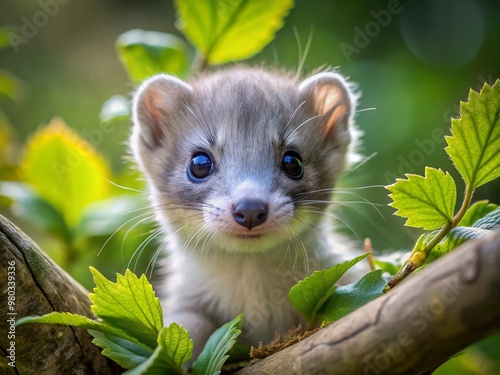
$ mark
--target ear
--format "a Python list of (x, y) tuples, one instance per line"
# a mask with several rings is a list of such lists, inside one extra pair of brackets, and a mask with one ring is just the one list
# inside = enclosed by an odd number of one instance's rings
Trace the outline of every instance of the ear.
[(184, 111), (183, 104), (190, 100), (192, 90), (190, 86), (179, 79), (168, 75), (161, 74), (152, 77), (143, 83), (138, 90), (134, 97), (133, 106), (133, 112), (134, 130), (149, 147), (153, 148), (161, 144), (168, 126), (174, 123), (180, 112)]
[(307, 106), (311, 107), (316, 115), (321, 116), (320, 120), (322, 124), (325, 137), (329, 138), (338, 136), (351, 131), (350, 124), (353, 120), (357, 96), (355, 95), (346, 81), (341, 75), (331, 72), (324, 72), (315, 75), (303, 81), (299, 87), (299, 91), (301, 99), (306, 102)]

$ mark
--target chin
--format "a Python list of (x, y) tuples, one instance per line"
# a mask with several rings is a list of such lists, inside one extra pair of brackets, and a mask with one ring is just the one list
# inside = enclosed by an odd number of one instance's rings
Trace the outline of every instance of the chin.
[(278, 246), (283, 242), (283, 237), (277, 234), (258, 232), (252, 233), (250, 230), (245, 232), (233, 233), (225, 233), (220, 236), (220, 247), (230, 254), (250, 254), (266, 252), (276, 248)]

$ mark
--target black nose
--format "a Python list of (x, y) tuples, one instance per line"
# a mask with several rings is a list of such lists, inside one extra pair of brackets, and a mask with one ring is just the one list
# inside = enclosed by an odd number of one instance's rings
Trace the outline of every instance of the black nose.
[(234, 218), (237, 223), (250, 229), (264, 223), (267, 217), (267, 204), (259, 200), (251, 199), (243, 199), (238, 202), (234, 208), (233, 213)]

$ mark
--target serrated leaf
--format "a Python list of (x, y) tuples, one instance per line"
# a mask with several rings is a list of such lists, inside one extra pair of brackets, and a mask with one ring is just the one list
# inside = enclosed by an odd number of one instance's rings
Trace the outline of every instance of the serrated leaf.
[(151, 285), (143, 274), (140, 279), (129, 270), (126, 271), (124, 275), (117, 274), (117, 282), (113, 283), (107, 279), (94, 268), (90, 267), (91, 271), (93, 275), (96, 286), (94, 293), (90, 294), (90, 299), (93, 304), (91, 308), (95, 314), (105, 322), (113, 326), (124, 330), (152, 349), (156, 347), (157, 336), (163, 326), (163, 316), (159, 301), (155, 294)]
[(147, 348), (134, 337), (129, 334), (128, 332), (99, 321), (93, 320), (79, 314), (54, 312), (41, 316), (30, 316), (19, 319), (16, 325), (21, 325), (31, 323), (61, 324), (76, 327), (78, 327), (103, 333), (111, 337), (118, 337), (127, 342), (128, 348), (136, 347), (135, 351), (144, 353), (148, 352)]
[(430, 230), (438, 228), (450, 223), (453, 219), (456, 200), (456, 188), (454, 180), (449, 173), (445, 173), (440, 169), (425, 167), (425, 177), (412, 174), (407, 174), (407, 180), (399, 179), (393, 184), (385, 188), (390, 191), (393, 202), (389, 205), (397, 209), (395, 215), (407, 218), (405, 225)]
[(274, 38), (275, 32), (283, 26), (283, 19), (293, 6), (293, 0), (277, 0), (273, 1), (259, 0), (176, 0), (179, 17), (179, 23), (180, 29), (195, 46), (203, 53), (204, 57), (209, 64), (221, 64), (247, 58), (258, 52)]
[(27, 143), (24, 158), (21, 165), (22, 174), (26, 182), (33, 186), (36, 193), (58, 210), (64, 218), (67, 225), (72, 228), (77, 226), (83, 209), (90, 203), (105, 198), (109, 195), (109, 182), (110, 171), (107, 164), (101, 156), (97, 154), (92, 145), (75, 133), (61, 119), (54, 119), (50, 124), (36, 133)]
[(353, 283), (337, 287), (333, 294), (329, 297), (327, 301), (318, 312), (318, 316), (325, 321), (335, 321), (339, 319), (381, 295), (387, 282), (381, 277), (383, 270), (376, 270), (367, 274), (359, 280)]
[(187, 70), (188, 65), (187, 46), (183, 40), (173, 35), (159, 32), (140, 30), (135, 29), (125, 32), (118, 37), (116, 44), (120, 58), (128, 74), (131, 81), (137, 84), (141, 82), (146, 78), (158, 73), (168, 73), (173, 75), (182, 77)]
[(127, 375), (153, 375), (176, 374), (182, 374), (186, 373), (182, 369), (182, 365), (186, 363), (192, 356), (193, 342), (189, 337), (189, 333), (182, 327), (174, 323), (169, 326), (162, 328), (158, 336), (158, 345), (152, 355), (144, 362), (138, 366), (124, 373)]
[(114, 95), (103, 104), (99, 115), (100, 121), (107, 124), (129, 119), (131, 114), (131, 105), (130, 101), (126, 98), (120, 95)]
[(311, 275), (300, 281), (296, 285), (292, 287), (289, 293), (289, 298), (291, 302), (299, 312), (305, 316), (310, 323), (315, 323), (317, 312), (333, 293), (337, 287), (336, 284), (341, 277), (352, 267), (363, 259), (367, 257), (368, 252), (355, 258), (336, 265), (328, 270), (322, 270), (316, 271)]
[(128, 369), (134, 368), (146, 361), (152, 355), (151, 351), (123, 338), (106, 333), (93, 330), (89, 330), (89, 332), (94, 338), (92, 342), (97, 346), (103, 349), (101, 353), (112, 360), (123, 368)]
[(228, 353), (235, 343), (237, 336), (241, 333), (242, 321), (243, 315), (239, 315), (231, 321), (226, 323), (215, 331), (208, 340), (199, 356), (193, 364), (192, 369), (193, 375), (216, 375), (220, 374), (222, 367), (229, 356)]
[(468, 102), (460, 102), (460, 108), (461, 118), (452, 120), (451, 136), (445, 136), (448, 145), (445, 149), (467, 185), (474, 189), (500, 176), (500, 79), (492, 86), (485, 84), (480, 93), (470, 90)]

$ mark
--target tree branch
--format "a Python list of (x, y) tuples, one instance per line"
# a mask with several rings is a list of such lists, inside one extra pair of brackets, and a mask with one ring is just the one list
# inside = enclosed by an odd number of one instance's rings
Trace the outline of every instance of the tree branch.
[(302, 341), (288, 348), (239, 371), (237, 375), (278, 374), (286, 370), (286, 374), (372, 374), (417, 374), (436, 367), (467, 346), (500, 329), (500, 231), (484, 239), (467, 243), (433, 263), (386, 294)]
[[(28, 324), (17, 327), (11, 326), (9, 319), (13, 322), (24, 316), (33, 315), (41, 315), (55, 311), (75, 313), (93, 317), (90, 307), (89, 293), (43, 253), (33, 241), (0, 214), (0, 298), (2, 315), (0, 345), (2, 354), (0, 358), (0, 374), (118, 374), (122, 372), (121, 368), (100, 354), (100, 349), (91, 343), (92, 338), (84, 329), (74, 328), (62, 325)], [(15, 367), (9, 365), (13, 358)], [(16, 303), (9, 306), (8, 301)], [(15, 353), (12, 359), (8, 357)]]

